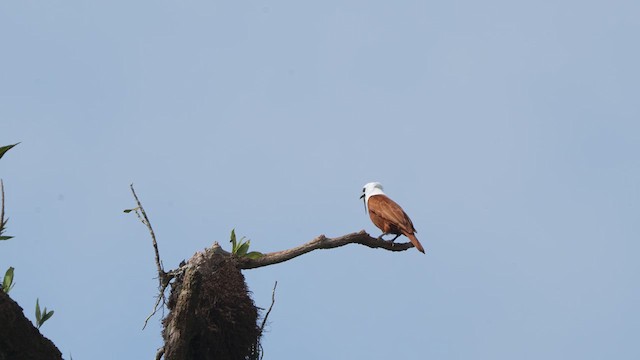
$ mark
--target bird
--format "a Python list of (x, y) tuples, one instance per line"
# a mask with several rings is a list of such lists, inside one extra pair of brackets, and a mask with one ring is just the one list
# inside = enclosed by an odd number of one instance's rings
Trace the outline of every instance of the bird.
[(377, 238), (382, 239), (384, 235), (392, 234), (397, 236), (390, 240), (393, 241), (401, 235), (406, 236), (418, 251), (425, 253), (424, 248), (414, 234), (417, 232), (410, 218), (399, 205), (387, 196), (383, 191), (383, 186), (378, 182), (371, 182), (364, 185), (362, 194), (360, 198), (364, 198), (365, 212), (367, 209), (372, 222), (384, 233)]

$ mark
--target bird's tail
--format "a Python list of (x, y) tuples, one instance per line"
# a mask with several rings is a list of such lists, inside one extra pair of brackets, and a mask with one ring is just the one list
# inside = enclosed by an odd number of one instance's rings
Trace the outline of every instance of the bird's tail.
[(419, 241), (414, 234), (410, 234), (408, 233), (404, 235), (407, 236), (418, 251), (425, 253), (425, 251), (423, 247)]

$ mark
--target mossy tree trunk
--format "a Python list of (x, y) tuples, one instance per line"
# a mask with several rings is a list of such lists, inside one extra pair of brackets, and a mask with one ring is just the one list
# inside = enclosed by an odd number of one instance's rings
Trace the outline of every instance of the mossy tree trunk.
[(0, 289), (0, 360), (15, 360), (19, 359), (40, 360), (58, 360), (62, 359), (62, 354), (54, 344), (49, 339), (45, 338), (35, 326), (24, 316), (23, 309), (12, 299)]
[(183, 267), (184, 271), (174, 279), (168, 305), (170, 313), (163, 321), (164, 355), (166, 360), (241, 360), (258, 358), (257, 345), (261, 331), (257, 325), (258, 311), (250, 295), (243, 276), (234, 257), (218, 254), (211, 250), (195, 254)]

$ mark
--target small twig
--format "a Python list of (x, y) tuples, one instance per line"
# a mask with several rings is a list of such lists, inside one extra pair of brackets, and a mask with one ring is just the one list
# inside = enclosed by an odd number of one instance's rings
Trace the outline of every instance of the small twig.
[[(154, 231), (143, 207), (134, 189), (133, 184), (130, 184), (131, 191), (137, 203), (138, 207), (135, 211), (141, 221), (145, 224), (149, 231), (152, 238), (152, 241), (155, 253), (155, 258), (159, 275), (160, 287), (162, 287), (165, 273), (162, 266), (160, 259), (157, 242)], [(140, 215), (141, 212), (142, 218)], [(139, 214), (138, 209), (140, 212)]]
[(173, 272), (169, 273), (165, 272), (160, 258), (156, 237), (148, 217), (134, 189), (133, 184), (131, 184), (130, 187), (137, 204), (137, 208), (133, 209), (141, 222), (146, 226), (150, 233), (155, 254), (155, 259), (157, 267), (159, 284), (159, 293), (152, 311), (150, 315), (146, 318), (142, 329), (145, 329), (150, 318), (156, 314), (161, 301), (162, 301), (162, 309), (166, 305), (165, 291), (171, 280), (175, 275)]
[(275, 301), (275, 293), (277, 285), (277, 281), (275, 281), (275, 282), (272, 293), (272, 302), (268, 310), (263, 319), (260, 329), (260, 330), (261, 335), (263, 331), (267, 321), (267, 319), (274, 305)]
[(164, 291), (166, 288), (165, 286), (165, 289), (162, 289), (156, 298), (156, 301), (152, 311), (145, 320), (144, 323), (142, 330), (146, 328), (148, 322), (157, 312), (158, 306), (162, 300), (163, 304), (162, 307), (164, 307), (165, 302)]

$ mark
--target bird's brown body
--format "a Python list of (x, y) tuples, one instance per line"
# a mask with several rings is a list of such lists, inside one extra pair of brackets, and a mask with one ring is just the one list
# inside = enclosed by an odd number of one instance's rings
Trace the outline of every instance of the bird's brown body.
[(384, 234), (405, 235), (420, 252), (425, 253), (424, 248), (415, 236), (416, 231), (411, 220), (399, 205), (384, 194), (377, 194), (369, 197), (367, 206), (371, 220)]

